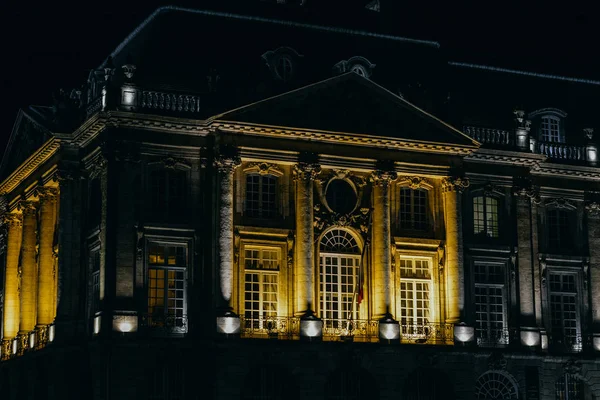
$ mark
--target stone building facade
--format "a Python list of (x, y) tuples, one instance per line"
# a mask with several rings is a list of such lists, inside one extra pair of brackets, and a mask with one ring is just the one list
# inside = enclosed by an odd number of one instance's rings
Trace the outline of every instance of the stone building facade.
[[(80, 89), (59, 93), (53, 108), (34, 106), (20, 111), (0, 169), (2, 201), (2, 333), (0, 387), (3, 399), (307, 399), (593, 399), (600, 396), (600, 292), (600, 191), (593, 118), (600, 82), (468, 64), (447, 59), (438, 43), (290, 20), (163, 6), (125, 39)], [(246, 30), (247, 37), (211, 42), (210, 36), (234, 30)], [(202, 44), (202, 55), (189, 51), (194, 37)]]

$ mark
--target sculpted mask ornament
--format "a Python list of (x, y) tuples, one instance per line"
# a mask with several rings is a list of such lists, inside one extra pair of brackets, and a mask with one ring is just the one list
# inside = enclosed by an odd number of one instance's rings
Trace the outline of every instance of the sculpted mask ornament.
[(315, 180), (321, 171), (320, 165), (316, 163), (310, 163), (300, 162), (294, 166), (294, 179), (298, 180), (311, 181)]

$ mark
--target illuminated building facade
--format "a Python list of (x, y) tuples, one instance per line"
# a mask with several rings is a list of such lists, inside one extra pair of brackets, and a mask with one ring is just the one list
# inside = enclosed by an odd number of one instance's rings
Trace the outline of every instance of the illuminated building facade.
[[(600, 183), (593, 119), (600, 82), (499, 69), (449, 61), (434, 42), (276, 19), (168, 7), (157, 10), (91, 74), (83, 89), (61, 94), (53, 108), (33, 106), (20, 112), (0, 169), (2, 201), (2, 336), (0, 376), (2, 399), (325, 399), (592, 399), (600, 396), (600, 292), (594, 289), (600, 280)], [(249, 32), (226, 43), (197, 39), (232, 30)]]

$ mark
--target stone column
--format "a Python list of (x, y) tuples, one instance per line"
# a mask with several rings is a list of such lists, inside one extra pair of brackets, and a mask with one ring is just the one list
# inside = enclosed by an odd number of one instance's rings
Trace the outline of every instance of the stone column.
[(20, 308), (20, 316), (19, 331), (20, 341), (19, 352), (25, 351), (28, 345), (28, 334), (34, 330), (36, 323), (37, 281), (38, 275), (36, 247), (37, 247), (37, 211), (38, 203), (31, 201), (23, 201), (19, 205), (23, 213), (23, 235), (21, 251), (21, 285)]
[(514, 191), (514, 195), (516, 199), (516, 215), (518, 268), (519, 284), (519, 306), (520, 314), (519, 323), (522, 330), (528, 330), (536, 326), (535, 313), (534, 278), (535, 259), (532, 253), (532, 224), (536, 220), (532, 220), (531, 197), (531, 188), (516, 187)]
[(19, 260), (22, 237), (22, 214), (11, 213), (4, 217), (8, 229), (7, 234), (6, 263), (4, 293), (3, 328), (2, 353), (2, 360), (7, 359), (12, 353), (12, 341), (17, 336), (19, 329), (20, 307), (20, 281)]
[(226, 156), (222, 155), (216, 158), (215, 163), (218, 171), (219, 203), (218, 234), (219, 286), (221, 295), (219, 308), (229, 308), (232, 295), (233, 279), (234, 249), (233, 208), (233, 201), (234, 197), (233, 188), (234, 182), (233, 178), (235, 169), (240, 163), (240, 157), (236, 154)]
[(447, 311), (446, 322), (454, 324), (460, 322), (461, 318), (461, 313), (464, 309), (465, 301), (465, 292), (462, 231), (461, 194), (464, 188), (469, 187), (469, 182), (466, 178), (454, 177), (443, 178), (442, 185), (444, 208), (445, 229), (446, 241), (445, 258)]
[(39, 254), (38, 261), (39, 269), (37, 305), (37, 324), (38, 330), (42, 330), (54, 321), (55, 289), (54, 253), (55, 213), (55, 209), (57, 200), (58, 190), (54, 188), (45, 187), (38, 189), (38, 195), (40, 199), (40, 216), (39, 239)]
[(294, 168), (294, 178), (296, 182), (295, 218), (296, 226), (295, 259), (295, 296), (296, 300), (295, 311), (298, 316), (313, 308), (314, 276), (315, 278), (314, 257), (314, 225), (313, 183), (315, 179), (320, 172), (320, 165), (317, 163), (305, 162), (299, 162)]
[(389, 192), (391, 182), (397, 178), (397, 173), (386, 170), (378, 170), (372, 173), (371, 179), (373, 183), (373, 209), (372, 232), (372, 275), (373, 285), (372, 308), (373, 317), (378, 319), (382, 317), (391, 310), (391, 285), (392, 281), (391, 272), (391, 243), (390, 196)]
[[(587, 287), (597, 288), (600, 283), (600, 202), (593, 201), (586, 203), (588, 238), (590, 280), (591, 284)], [(593, 333), (600, 336), (600, 290), (591, 290), (592, 325)]]

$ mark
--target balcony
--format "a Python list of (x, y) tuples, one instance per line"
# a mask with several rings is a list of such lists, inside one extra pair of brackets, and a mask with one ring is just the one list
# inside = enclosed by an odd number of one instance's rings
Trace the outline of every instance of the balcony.
[(476, 342), (479, 347), (494, 348), (503, 348), (508, 346), (511, 341), (511, 335), (514, 339), (517, 330), (512, 330), (512, 332), (507, 328), (500, 328), (498, 329), (485, 329), (487, 330), (479, 329), (476, 330)]
[[(247, 338), (293, 340), (299, 339), (300, 317), (280, 317), (250, 318), (240, 317), (241, 323), (241, 338)], [(371, 320), (323, 319), (323, 341), (379, 342), (379, 320)], [(444, 345), (453, 344), (453, 324), (428, 323), (423, 325), (400, 324), (401, 344), (427, 344)]]
[(188, 321), (186, 315), (162, 314), (164, 315), (146, 314), (141, 314), (139, 317), (139, 329), (140, 333), (149, 335), (150, 336), (180, 336), (184, 334), (188, 331)]

